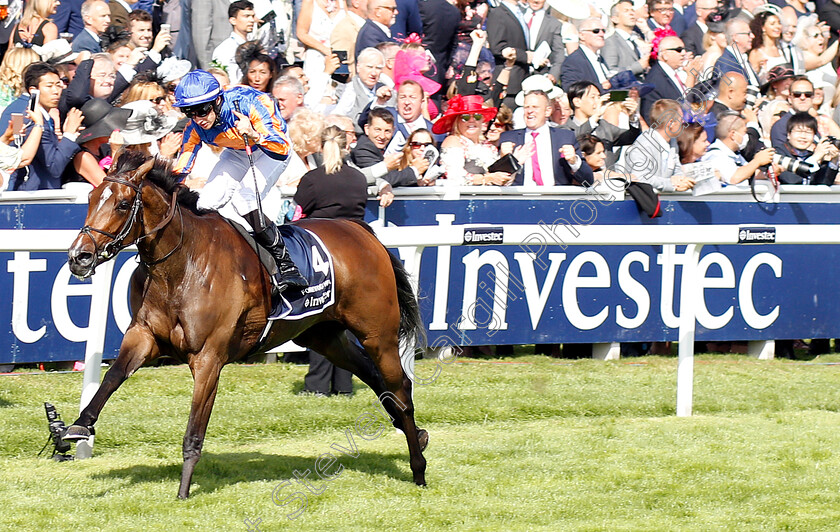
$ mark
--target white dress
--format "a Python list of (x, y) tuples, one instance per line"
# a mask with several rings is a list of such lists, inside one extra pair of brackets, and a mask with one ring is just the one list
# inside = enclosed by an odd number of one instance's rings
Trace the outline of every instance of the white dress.
[[(346, 12), (343, 8), (333, 13), (332, 17), (325, 9), (320, 6), (317, 0), (314, 0), (311, 21), (308, 34), (329, 48), (331, 34), (336, 24), (346, 16)], [(303, 70), (310, 79), (324, 72), (325, 62), (325, 56), (318, 50), (311, 48), (307, 48), (304, 53), (304, 61)], [(327, 6), (336, 6), (335, 0), (327, 0)]]

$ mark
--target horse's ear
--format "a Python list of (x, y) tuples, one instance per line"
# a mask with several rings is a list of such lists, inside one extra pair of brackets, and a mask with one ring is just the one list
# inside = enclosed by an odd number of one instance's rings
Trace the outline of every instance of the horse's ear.
[(155, 158), (151, 158), (144, 163), (135, 171), (131, 174), (130, 180), (136, 184), (140, 183), (146, 175), (154, 166), (155, 162)]

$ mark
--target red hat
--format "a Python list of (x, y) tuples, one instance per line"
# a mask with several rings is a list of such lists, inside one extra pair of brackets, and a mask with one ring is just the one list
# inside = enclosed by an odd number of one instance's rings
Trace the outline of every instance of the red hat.
[(454, 121), (462, 115), (477, 113), (482, 114), (485, 122), (491, 120), (497, 115), (497, 108), (493, 107), (485, 107), (483, 97), (479, 95), (473, 95), (467, 96), (455, 95), (449, 102), (447, 109), (441, 118), (435, 122), (432, 128), (433, 133), (438, 134), (445, 134), (450, 132)]

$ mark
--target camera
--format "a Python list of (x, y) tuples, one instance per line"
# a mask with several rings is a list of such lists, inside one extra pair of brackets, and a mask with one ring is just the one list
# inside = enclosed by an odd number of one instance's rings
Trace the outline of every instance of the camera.
[(746, 107), (751, 108), (755, 107), (756, 100), (760, 94), (760, 89), (752, 85), (747, 86), (746, 103)]
[(823, 139), (827, 142), (831, 144), (837, 148), (840, 149), (840, 139), (836, 137), (831, 136), (827, 136)]
[(791, 172), (803, 177), (810, 177), (816, 170), (811, 164), (791, 157), (775, 154), (772, 159), (772, 163), (781, 167), (785, 171)]
[(43, 453), (47, 446), (52, 443), (54, 447), (53, 452), (51, 456), (57, 461), (62, 461), (73, 460), (73, 456), (65, 454), (71, 449), (70, 443), (61, 439), (66, 430), (66, 426), (56, 409), (51, 403), (45, 401), (44, 406), (48, 422), (49, 435), (46, 443), (39, 454)]

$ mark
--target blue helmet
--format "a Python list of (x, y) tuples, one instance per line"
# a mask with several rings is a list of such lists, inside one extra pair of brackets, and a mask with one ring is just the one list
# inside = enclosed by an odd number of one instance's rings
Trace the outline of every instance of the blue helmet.
[(214, 101), (222, 92), (221, 86), (215, 77), (211, 74), (203, 70), (193, 70), (185, 75), (177, 86), (175, 92), (175, 107), (188, 107), (212, 101)]

